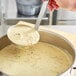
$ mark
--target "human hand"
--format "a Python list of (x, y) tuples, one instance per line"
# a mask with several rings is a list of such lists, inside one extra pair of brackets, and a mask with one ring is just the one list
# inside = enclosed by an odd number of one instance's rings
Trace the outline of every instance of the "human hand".
[(76, 0), (49, 0), (48, 6), (50, 10), (54, 10), (60, 8), (72, 11), (76, 11)]
[(76, 11), (76, 0), (55, 0), (59, 7), (65, 9), (72, 11)]

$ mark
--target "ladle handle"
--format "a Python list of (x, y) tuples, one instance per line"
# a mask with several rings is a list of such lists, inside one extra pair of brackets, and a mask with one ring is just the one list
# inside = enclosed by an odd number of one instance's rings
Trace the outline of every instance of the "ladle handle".
[(35, 29), (38, 30), (39, 26), (44, 15), (48, 4), (49, 0), (47, 0), (43, 2), (39, 15), (35, 25)]

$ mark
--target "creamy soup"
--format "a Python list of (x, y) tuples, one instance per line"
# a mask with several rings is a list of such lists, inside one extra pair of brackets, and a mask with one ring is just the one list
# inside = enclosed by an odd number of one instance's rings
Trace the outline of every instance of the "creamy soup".
[(16, 46), (13, 44), (11, 44), (1, 50), (0, 51), (0, 71), (2, 71), (10, 75), (11, 76), (56, 76), (60, 74), (68, 69), (72, 63), (72, 56), (64, 49), (62, 49), (50, 44), (42, 42), (38, 42), (37, 44), (30, 46), (26, 47), (20, 46)]
[(40, 37), (39, 33), (38, 32), (38, 31), (33, 28), (29, 26), (23, 25), (15, 25), (17, 26), (13, 26), (8, 29), (7, 34), (8, 38), (14, 43), (18, 45), (28, 46), (31, 45), (35, 44), (39, 41)]

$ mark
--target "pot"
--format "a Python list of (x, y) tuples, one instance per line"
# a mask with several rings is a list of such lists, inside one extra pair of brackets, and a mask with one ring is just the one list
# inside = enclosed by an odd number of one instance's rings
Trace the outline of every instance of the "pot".
[[(65, 72), (60, 75), (58, 76), (63, 76), (68, 72), (70, 72), (70, 70), (72, 67), (75, 60), (75, 51), (72, 45), (67, 39), (60, 35), (56, 33), (49, 31), (47, 31), (43, 29), (39, 31), (40, 35), (40, 41), (49, 43), (55, 45), (55, 46), (63, 48), (67, 50), (71, 55), (73, 60), (71, 66), (65, 71), (63, 71)], [(0, 40), (0, 50), (7, 46), (8, 45), (12, 44), (11, 43), (11, 41), (6, 37), (8, 36), (3, 36)]]

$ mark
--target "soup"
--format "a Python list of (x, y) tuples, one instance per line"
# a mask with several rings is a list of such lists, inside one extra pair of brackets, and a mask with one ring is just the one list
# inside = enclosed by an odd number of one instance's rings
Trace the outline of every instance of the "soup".
[(42, 42), (38, 42), (37, 44), (30, 46), (25, 47), (23, 46), (17, 46), (13, 44), (11, 44), (1, 50), (0, 51), (0, 70), (11, 76), (56, 76), (60, 74), (68, 69), (72, 63), (72, 57), (67, 51), (67, 50), (61, 48), (48, 43)]

